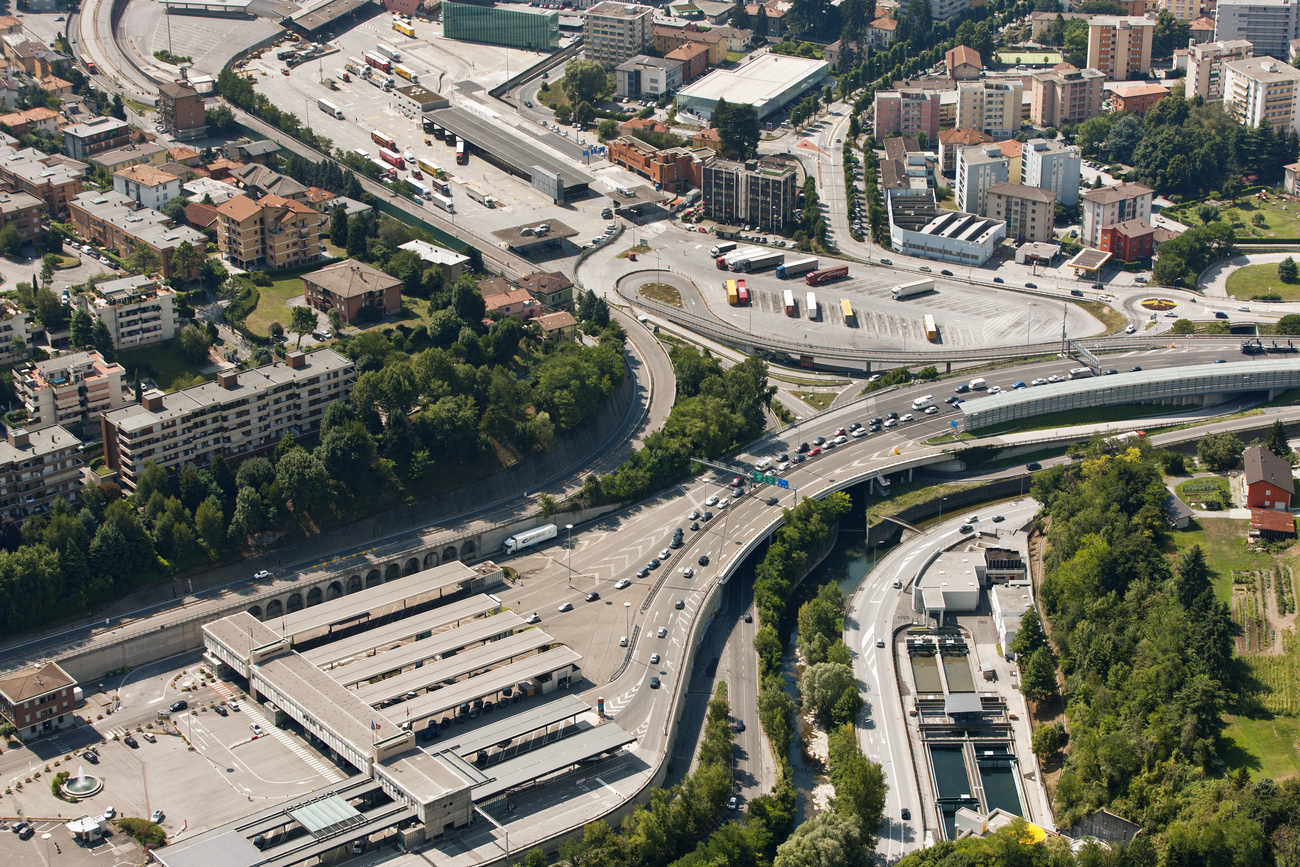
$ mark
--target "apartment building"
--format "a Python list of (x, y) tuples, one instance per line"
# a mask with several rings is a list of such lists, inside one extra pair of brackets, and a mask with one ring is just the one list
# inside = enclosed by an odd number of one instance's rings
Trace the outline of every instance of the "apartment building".
[(50, 213), (62, 216), (68, 213), (70, 200), (82, 192), (87, 165), (58, 155), (51, 156), (31, 148), (16, 148), (0, 144), (0, 184), (31, 195), (41, 199)]
[(169, 199), (182, 195), (182, 182), (180, 178), (161, 169), (148, 165), (135, 165), (113, 173), (115, 191), (136, 201), (146, 207), (160, 211)]
[(12, 364), (25, 360), (29, 353), (28, 315), (6, 299), (0, 297), (0, 364)]
[(1009, 163), (996, 145), (989, 144), (976, 147), (964, 148), (958, 152), (956, 167), (955, 202), (960, 210), (966, 213), (984, 216), (985, 192), (993, 185), (1007, 183)]
[(123, 393), (124, 369), (120, 364), (107, 362), (97, 350), (75, 352), (29, 364), (14, 371), (14, 388), (28, 415), (27, 428), (33, 430), (54, 426), (71, 427), (97, 422), (102, 413), (125, 405), (130, 399)]
[(1112, 253), (1119, 261), (1134, 262), (1149, 258), (1153, 255), (1155, 249), (1154, 238), (1155, 228), (1144, 219), (1133, 219), (1103, 227), (1101, 231), (1101, 242), (1098, 249)]
[(682, 147), (659, 149), (632, 136), (622, 136), (609, 143), (609, 159), (615, 164), (634, 172), (650, 181), (662, 190), (679, 193), (701, 185), (703, 163), (690, 149)]
[(952, 129), (939, 132), (938, 154), (941, 174), (951, 176), (955, 173), (957, 153), (964, 148), (978, 146), (982, 144), (992, 143), (992, 137), (978, 130), (968, 129)]
[(1189, 22), (1201, 16), (1202, 0), (1159, 0), (1159, 7), (1161, 11), (1168, 10), (1177, 20)]
[(648, 6), (605, 1), (586, 9), (585, 38), (584, 51), (587, 59), (600, 61), (608, 70), (614, 68), (625, 61), (643, 52), (651, 40), (654, 9)]
[(1048, 243), (1054, 240), (1055, 205), (1056, 195), (1051, 191), (1021, 184), (997, 183), (985, 190), (985, 216), (1006, 222), (1007, 237), (1022, 241)]
[(250, 163), (233, 168), (230, 173), (232, 179), (254, 199), (260, 199), (265, 196), (274, 196), (299, 202), (305, 202), (308, 192), (308, 187), (294, 179), (258, 163)]
[(1106, 227), (1130, 220), (1150, 220), (1152, 203), (1155, 193), (1153, 189), (1134, 182), (1121, 183), (1084, 192), (1081, 197), (1083, 224), (1081, 243), (1094, 248), (1100, 248), (1102, 231)]
[(24, 667), (14, 674), (0, 680), (0, 717), (17, 727), (20, 738), (29, 739), (49, 733), (75, 722), (76, 690), (77, 682), (55, 662), (46, 662), (33, 667)]
[(218, 207), (217, 239), (219, 248), (224, 256), (240, 268), (265, 267), (275, 269), (294, 267), (311, 263), (320, 258), (319, 214), (307, 204), (269, 194), (256, 201), (244, 195), (234, 197)]
[(691, 42), (673, 49), (666, 54), (664, 59), (681, 65), (680, 77), (683, 84), (692, 82), (705, 74), (708, 69), (711, 49), (710, 45), (697, 42)]
[(524, 277), (520, 282), (519, 287), (529, 292), (532, 297), (548, 308), (557, 308), (572, 305), (574, 285), (571, 280), (561, 272), (543, 272), (539, 271)]
[(770, 159), (751, 160), (744, 162), (716, 159), (703, 167), (701, 182), (705, 211), (709, 218), (732, 224), (750, 224), (770, 228), (780, 227), (793, 220), (798, 195), (797, 172), (793, 167)]
[(168, 163), (168, 147), (154, 142), (131, 143), (129, 145), (98, 153), (88, 158), (88, 162), (92, 165), (101, 167), (110, 173), (136, 165), (149, 165), (160, 168)]
[(114, 349), (127, 350), (153, 345), (174, 337), (179, 327), (179, 319), (175, 304), (175, 292), (144, 275), (134, 275), (98, 284), (91, 289), (80, 293), (77, 298), (83, 309), (104, 323), (112, 336)]
[(128, 122), (110, 117), (97, 117), (86, 122), (63, 128), (64, 143), (67, 154), (77, 160), (83, 160), (91, 155), (123, 146), (129, 142), (130, 132)]
[(620, 64), (615, 68), (618, 96), (639, 99), (645, 97), (659, 98), (680, 88), (683, 82), (683, 62), (668, 58), (657, 58), (644, 55), (638, 55)]
[(1081, 157), (1078, 147), (1039, 138), (1026, 141), (1022, 147), (1021, 184), (1053, 191), (1058, 202), (1070, 208), (1078, 204), (1081, 169)]
[(195, 265), (189, 274), (181, 274), (172, 267), (172, 257), (177, 247), (187, 242), (201, 251), (207, 243), (206, 235), (189, 226), (177, 226), (163, 213), (140, 205), (137, 201), (116, 191), (102, 193), (93, 190), (76, 195), (69, 203), (68, 211), (79, 235), (95, 245), (106, 248), (124, 257), (131, 255), (138, 246), (144, 245), (155, 253), (161, 263), (160, 273), (165, 278), (198, 276), (199, 265)]
[[(703, 46), (708, 50), (704, 62), (709, 66), (717, 66), (726, 60), (729, 40), (716, 30), (701, 30), (693, 23), (660, 22), (652, 25), (651, 37), (654, 49), (666, 58), (688, 61), (687, 53), (677, 53), (682, 48)], [(687, 82), (703, 71), (698, 68), (698, 55), (691, 51), (687, 68), (682, 75)]]
[(893, 91), (879, 91), (875, 94), (873, 109), (873, 127), (875, 136), (879, 139), (898, 135), (914, 137), (918, 132), (924, 133), (929, 141), (937, 140), (940, 131), (941, 111), (941, 97), (939, 92), (910, 88)]
[(1292, 0), (1221, 0), (1217, 5), (1214, 39), (1220, 42), (1243, 40), (1252, 43), (1254, 56), (1267, 56), (1280, 59), (1288, 58), (1289, 41), (1300, 37), (1300, 6)]
[(364, 308), (374, 308), (383, 316), (400, 310), (400, 295), (402, 281), (360, 261), (349, 259), (332, 264), (303, 276), (305, 297), (309, 307), (324, 313), (337, 309), (345, 321), (354, 322)]
[(143, 402), (103, 414), (101, 425), (107, 466), (120, 473), (121, 485), (130, 492), (148, 460), (168, 470), (187, 462), (202, 468), (219, 454), (228, 459), (240, 459), (274, 448), (287, 433), (300, 440), (318, 433), (322, 416), (332, 402), (346, 400), (356, 376), (352, 361), (332, 350), (322, 349), (310, 353), (288, 352), (284, 360), (247, 371), (222, 371), (216, 381), (167, 394), (154, 390), (144, 393)]
[(1171, 94), (1169, 88), (1156, 84), (1131, 85), (1114, 91), (1114, 105), (1116, 111), (1122, 111), (1137, 115), (1141, 115), (1158, 101)]
[(985, 80), (961, 83), (957, 86), (956, 128), (979, 130), (996, 139), (1012, 136), (1020, 129), (1022, 115), (1023, 87), (1019, 79)]
[(158, 88), (158, 109), (165, 129), (178, 141), (187, 141), (206, 136), (207, 129), (204, 100), (194, 88), (183, 82), (161, 84)]
[(1059, 64), (1051, 71), (1033, 76), (1030, 83), (1031, 95), (1030, 118), (1034, 126), (1043, 129), (1050, 127), (1060, 128), (1068, 124), (1078, 124), (1090, 118), (1100, 115), (1105, 77), (1099, 70), (1089, 68), (1081, 70), (1069, 64)]
[(909, 197), (928, 196), (932, 199), (935, 182), (935, 161), (928, 158), (914, 138), (895, 136), (884, 140), (884, 157), (879, 162), (882, 189), (887, 197)]
[(1252, 128), (1265, 121), (1282, 134), (1300, 128), (1300, 116), (1297, 112), (1297, 102), (1300, 97), (1300, 71), (1279, 60), (1269, 57), (1254, 57), (1224, 64), (1224, 110), (1239, 123)]
[(1144, 17), (1126, 16), (1094, 16), (1089, 21), (1089, 34), (1087, 67), (1101, 72), (1107, 79), (1119, 81), (1144, 75), (1151, 70), (1151, 55), (1155, 21)]
[(1248, 41), (1242, 39), (1189, 45), (1188, 51), (1188, 67), (1185, 82), (1186, 98), (1190, 99), (1199, 96), (1209, 102), (1223, 99), (1224, 64), (1254, 57), (1254, 46)]
[(34, 242), (45, 233), (41, 218), (46, 209), (46, 203), (41, 199), (28, 193), (11, 190), (0, 189), (0, 229), (13, 224), (18, 230), (24, 243)]

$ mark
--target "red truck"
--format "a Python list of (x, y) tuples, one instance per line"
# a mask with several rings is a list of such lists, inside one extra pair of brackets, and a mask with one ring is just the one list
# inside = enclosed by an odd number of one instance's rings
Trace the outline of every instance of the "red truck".
[(815, 286), (847, 278), (848, 276), (848, 270), (847, 266), (837, 266), (813, 271), (806, 275), (805, 280), (806, 285)]

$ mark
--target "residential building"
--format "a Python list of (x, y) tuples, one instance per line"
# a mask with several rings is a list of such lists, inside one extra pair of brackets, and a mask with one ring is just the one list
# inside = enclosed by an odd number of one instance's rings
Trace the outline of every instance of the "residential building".
[(1042, 37), (1050, 31), (1058, 16), (1062, 17), (1066, 24), (1077, 19), (1087, 19), (1092, 17), (1089, 13), (1071, 12), (1063, 11), (1036, 12), (1030, 13), (1031, 33), (1032, 41), (1044, 44)]
[(35, 430), (53, 426), (72, 427), (96, 422), (103, 412), (123, 406), (130, 401), (123, 391), (125, 371), (120, 364), (107, 362), (97, 350), (75, 352), (30, 364), (14, 371), (14, 391), (28, 413), (27, 429)]
[(1159, 6), (1162, 11), (1167, 10), (1179, 21), (1189, 22), (1199, 17), (1202, 9), (1202, 0), (1159, 0)]
[(706, 149), (711, 150), (715, 153), (721, 153), (721, 137), (718, 130), (711, 128), (699, 130), (692, 134), (689, 143), (691, 148), (698, 149)]
[[(753, 31), (748, 29), (741, 29), (729, 26), (718, 26), (710, 29), (726, 39), (728, 52), (745, 53), (753, 41)], [(831, 50), (828, 45), (827, 51)], [(826, 58), (829, 64), (830, 59)]]
[[(768, 0), (763, 4), (767, 25), (766, 33), (759, 35), (773, 37), (780, 39), (785, 36), (789, 30), (788, 24), (785, 18), (785, 12), (788, 5), (775, 0)], [(759, 4), (748, 4), (744, 7), (755, 23), (758, 14)]]
[(1254, 46), (1246, 40), (1231, 40), (1222, 42), (1211, 42), (1190, 45), (1188, 49), (1188, 66), (1185, 81), (1186, 98), (1190, 99), (1199, 96), (1209, 102), (1223, 99), (1223, 88), (1224, 64), (1254, 57)]
[(217, 241), (222, 254), (239, 268), (263, 267), (277, 269), (303, 266), (320, 258), (319, 215), (308, 204), (274, 195), (265, 195), (257, 201), (241, 194), (218, 206)]
[(91, 155), (124, 146), (129, 142), (130, 134), (128, 122), (110, 117), (99, 117), (92, 120), (63, 128), (64, 143), (67, 154), (77, 160), (83, 160)]
[(896, 251), (907, 255), (971, 266), (981, 265), (995, 255), (1006, 236), (1006, 226), (1004, 222), (967, 213), (939, 208), (934, 198), (934, 189), (927, 189), (920, 195), (889, 195), (886, 205), (889, 214), (891, 243)]
[(380, 316), (397, 312), (401, 306), (400, 296), (402, 281), (358, 260), (346, 259), (303, 275), (305, 298), (309, 307), (324, 313), (337, 309), (344, 320), (350, 323), (355, 321), (366, 307), (377, 310)]
[(37, 107), (22, 111), (0, 116), (0, 125), (4, 126), (9, 134), (20, 137), (30, 132), (39, 132), (51, 135), (57, 134), (62, 117), (59, 113), (45, 107)]
[(929, 141), (937, 140), (940, 130), (940, 106), (941, 98), (938, 92), (910, 88), (893, 91), (877, 91), (874, 98), (873, 119), (874, 134), (879, 139), (894, 135), (914, 136), (919, 132), (924, 133)]
[(1216, 41), (1244, 40), (1252, 43), (1254, 56), (1267, 56), (1279, 59), (1287, 58), (1290, 41), (1300, 37), (1300, 5), (1290, 0), (1219, 0), (1216, 11), (1216, 25), (1214, 35)]
[(542, 316), (542, 305), (525, 290), (516, 288), (510, 288), (505, 291), (485, 296), (485, 312), (490, 313), (495, 311), (504, 317), (511, 317), (526, 323), (530, 320)]
[(83, 163), (45, 154), (32, 148), (16, 148), (0, 144), (0, 184), (40, 198), (51, 214), (62, 216), (68, 213), (69, 202), (82, 191), (87, 165)]
[(224, 151), (229, 158), (244, 164), (250, 164), (255, 163), (269, 167), (274, 167), (277, 163), (280, 145), (274, 141), (243, 139), (226, 145)]
[(1300, 195), (1300, 163), (1295, 163), (1284, 166), (1284, 188), (1287, 193), (1294, 196)]
[(934, 161), (928, 158), (914, 138), (895, 136), (884, 140), (884, 158), (879, 160), (881, 187), (886, 196), (895, 195), (906, 196), (929, 195), (936, 182)]
[(1170, 94), (1169, 88), (1156, 84), (1144, 84), (1119, 88), (1114, 91), (1114, 103), (1116, 111), (1122, 111), (1137, 115), (1141, 115), (1159, 100)]
[(61, 99), (72, 94), (75, 86), (70, 82), (55, 75), (50, 74), (43, 77), (39, 83), (40, 88), (54, 96)]
[(174, 147), (168, 149), (167, 154), (168, 162), (184, 165), (192, 168), (201, 166), (201, 153), (183, 145)]
[(676, 193), (685, 192), (688, 188), (699, 187), (702, 179), (702, 166), (690, 149), (683, 147), (660, 149), (632, 136), (622, 136), (609, 143), (609, 159), (615, 164), (623, 167), (649, 180), (659, 189)]
[(573, 342), (577, 331), (577, 321), (569, 311), (559, 311), (554, 313), (545, 314), (537, 318), (537, 323), (541, 328), (544, 339), (553, 340), (564, 343)]
[(672, 59), (651, 57), (647, 55), (638, 55), (620, 64), (615, 68), (618, 96), (639, 99), (645, 97), (660, 98), (680, 88), (683, 82), (683, 63)]
[(998, 183), (986, 189), (983, 215), (1007, 223), (1006, 237), (1022, 241), (1048, 243), (1054, 240), (1055, 203), (1056, 197), (1053, 191), (1020, 184)]
[(1081, 157), (1078, 147), (1038, 138), (1025, 142), (1022, 148), (1022, 184), (1051, 190), (1055, 193), (1057, 201), (1067, 207), (1078, 205), (1081, 170)]
[[(859, 62), (866, 59), (870, 43), (864, 40), (861, 44), (855, 41), (844, 42), (837, 40), (825, 47), (823, 58), (827, 61), (830, 71), (838, 73), (847, 71)], [(744, 46), (738, 49), (729, 46), (729, 50), (738, 51), (745, 51)]]
[(560, 47), (559, 12), (513, 4), (443, 2), (441, 9), (444, 35), (450, 39), (538, 51), (554, 51)]
[(663, 134), (672, 132), (671, 127), (661, 121), (649, 118), (634, 117), (620, 124), (620, 132), (625, 135), (631, 135), (637, 132), (656, 134)]
[(199, 177), (182, 183), (182, 191), (192, 202), (202, 202), (206, 196), (211, 198), (213, 206), (219, 205), (241, 194), (240, 189), (232, 184), (226, 182), (203, 177)]
[(1155, 250), (1155, 229), (1146, 219), (1132, 219), (1104, 227), (1101, 231), (1101, 242), (1097, 248), (1104, 252), (1109, 252), (1117, 259), (1123, 262), (1137, 262), (1151, 257)]
[(1270, 509), (1289, 512), (1294, 491), (1294, 481), (1292, 468), (1289, 462), (1275, 455), (1265, 446), (1253, 446), (1243, 451), (1244, 477), (1247, 494), (1247, 507), (1253, 509)]
[(1203, 16), (1191, 22), (1189, 26), (1189, 34), (1190, 42), (1198, 44), (1215, 40), (1216, 22), (1214, 18), (1209, 16)]
[(1080, 243), (1095, 248), (1100, 248), (1102, 228), (1134, 219), (1150, 220), (1152, 203), (1155, 193), (1153, 189), (1134, 182), (1126, 182), (1083, 192), (1081, 199), (1083, 226)]
[[(76, 692), (77, 682), (56, 662), (46, 662), (33, 667), (23, 667), (15, 674), (0, 680), (0, 717), (16, 727), (20, 738), (29, 740), (75, 723)], [(8, 456), (0, 452), (0, 473), (3, 473), (3, 463)]]
[(1008, 180), (1008, 163), (997, 146), (992, 144), (960, 149), (956, 166), (955, 203), (959, 209), (970, 214), (981, 215), (985, 213), (984, 200), (987, 189), (996, 184), (1006, 184)]
[(146, 391), (142, 402), (103, 414), (101, 425), (106, 466), (118, 472), (120, 483), (126, 491), (132, 491), (147, 462), (152, 461), (169, 471), (183, 463), (204, 467), (218, 454), (228, 459), (242, 458), (273, 449), (287, 434), (301, 440), (317, 433), (325, 410), (330, 404), (347, 399), (355, 377), (354, 363), (331, 349), (319, 349), (309, 353), (289, 351), (284, 360), (246, 371), (230, 370), (219, 372), (218, 380), (167, 394), (154, 390)]
[(135, 200), (146, 207), (160, 210), (172, 198), (182, 195), (182, 184), (181, 179), (158, 168), (147, 165), (137, 165), (114, 172), (114, 190)]
[[(665, 56), (680, 60), (684, 59), (682, 55), (674, 55), (673, 52), (685, 46), (705, 46), (708, 51), (706, 62), (708, 66), (717, 66), (726, 61), (728, 46), (728, 39), (714, 30), (700, 30), (695, 24), (685, 23), (679, 26), (662, 22), (653, 23), (652, 37), (654, 49)], [(686, 76), (693, 76), (699, 71), (693, 66), (683, 72), (684, 80), (692, 80)]]
[(1105, 76), (1097, 69), (1080, 70), (1071, 64), (1059, 64), (1051, 71), (1033, 76), (1030, 83), (1031, 95), (1030, 119), (1034, 126), (1043, 129), (1051, 127), (1060, 128), (1068, 124), (1076, 125), (1101, 113), (1104, 80)]
[(1022, 143), (1014, 139), (1007, 139), (993, 143), (998, 146), (1009, 163), (1008, 170), (1010, 183), (1022, 183)]
[(963, 45), (959, 45), (946, 52), (945, 59), (945, 64), (948, 77), (956, 81), (976, 80), (980, 78), (983, 72), (983, 62), (979, 53), (970, 47)]
[(1089, 32), (1087, 68), (1098, 69), (1107, 79), (1121, 81), (1145, 75), (1151, 68), (1151, 54), (1155, 23), (1153, 19), (1131, 16), (1093, 16), (1089, 21)]
[(231, 171), (231, 178), (254, 199), (269, 195), (299, 202), (305, 201), (307, 194), (307, 187), (294, 179), (257, 163), (243, 165)]
[(663, 59), (680, 64), (680, 79), (682, 83), (689, 83), (704, 75), (708, 70), (710, 51), (710, 45), (699, 42), (689, 42), (669, 51)]
[(970, 129), (940, 130), (938, 152), (940, 167), (940, 173), (946, 176), (951, 176), (955, 173), (957, 152), (962, 149), (992, 142), (992, 137), (978, 130)]
[(873, 48), (886, 48), (892, 45), (897, 27), (897, 20), (887, 17), (880, 17), (872, 21), (868, 28)]
[(979, 130), (995, 138), (1005, 138), (1013, 135), (1020, 129), (1022, 116), (1023, 86), (1018, 79), (967, 81), (958, 85), (955, 126), (959, 128), (971, 128)]
[(114, 348), (120, 351), (155, 345), (176, 336), (180, 324), (175, 302), (175, 292), (144, 275), (134, 275), (98, 284), (89, 290), (79, 293), (78, 301), (85, 310), (104, 323), (113, 339)]
[(520, 282), (520, 287), (526, 290), (537, 300), (546, 307), (555, 308), (569, 306), (573, 303), (574, 289), (572, 281), (561, 272), (543, 272), (539, 271), (524, 277)]
[(606, 0), (587, 9), (584, 33), (584, 50), (586, 58), (599, 61), (608, 69), (614, 68), (630, 58), (642, 53), (651, 42), (654, 7), (614, 2)]
[(1252, 128), (1266, 121), (1277, 131), (1285, 134), (1300, 127), (1300, 117), (1297, 113), (1297, 102), (1300, 98), (1300, 71), (1272, 57), (1254, 57), (1224, 64), (1224, 111), (1241, 124)]
[(136, 165), (150, 165), (159, 168), (167, 163), (168, 147), (155, 142), (132, 143), (118, 148), (98, 153), (88, 158), (90, 164), (101, 167), (110, 173)]
[(28, 315), (7, 299), (0, 298), (0, 364), (12, 364), (27, 359), (29, 352)]
[[(46, 212), (46, 203), (41, 199), (29, 193), (0, 189), (0, 229), (9, 225), (16, 225), (24, 244), (34, 242), (43, 235), (42, 215)], [(0, 351), (5, 349), (0, 345)]]
[(464, 267), (469, 261), (469, 257), (446, 248), (437, 246), (424, 241), (413, 240), (400, 245), (399, 249), (409, 250), (416, 253), (424, 261), (438, 266), (449, 282), (453, 282), (461, 276)]
[(178, 141), (188, 141), (206, 136), (207, 129), (204, 100), (193, 87), (183, 82), (159, 84), (157, 91), (159, 98), (157, 104), (164, 128)]
[(69, 202), (69, 213), (79, 235), (91, 243), (110, 250), (124, 257), (130, 256), (138, 246), (144, 245), (153, 251), (161, 263), (161, 273), (164, 278), (197, 276), (199, 265), (195, 265), (189, 274), (180, 274), (172, 266), (171, 259), (176, 248), (187, 242), (201, 250), (208, 240), (202, 233), (188, 226), (175, 226), (164, 213), (142, 206), (134, 200), (118, 192), (89, 191), (80, 194)]
[(768, 228), (784, 226), (793, 220), (798, 195), (797, 172), (792, 166), (768, 158), (743, 162), (716, 159), (703, 167), (701, 186), (705, 211), (709, 218), (732, 224), (751, 224)]

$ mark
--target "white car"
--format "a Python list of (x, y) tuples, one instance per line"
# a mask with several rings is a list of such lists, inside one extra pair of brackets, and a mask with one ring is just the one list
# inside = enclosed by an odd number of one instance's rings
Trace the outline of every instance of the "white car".
[(1032, 379), (1031, 386), (1039, 386), (1048, 383), (1048, 379), (1040, 377), (1033, 380)]
[(720, 509), (724, 509), (728, 507), (731, 502), (725, 497), (718, 501), (717, 506)]
[(930, 415), (939, 413), (939, 408), (935, 405), (931, 405), (924, 410), (925, 413)]
[(541, 619), (538, 614), (535, 612), (525, 619), (525, 624), (535, 624), (539, 623)]
[(998, 386), (995, 385), (988, 388), (988, 394), (997, 394), (1002, 392), (1002, 389)]
[(266, 570), (262, 570), (258, 572), (253, 576), (253, 580), (264, 580), (270, 577), (270, 572)]
[(850, 435), (855, 438), (860, 438), (865, 436), (869, 433), (866, 428), (859, 428)]
[(844, 435), (839, 435), (834, 440), (838, 445), (842, 445), (848, 442), (848, 436)]
[(705, 501), (705, 505), (711, 507), (717, 505), (719, 499), (715, 496), (709, 496)]
[(1133, 334), (1136, 330), (1136, 325), (1130, 324), (1126, 327), (1125, 332), (1127, 334)]
[(898, 421), (895, 419), (886, 419), (883, 426), (886, 428), (892, 428), (898, 425)]
[(1059, 375), (1052, 375), (1046, 380), (1050, 383), (1057, 383), (1065, 381), (1066, 377)]
[(615, 588), (620, 590), (630, 586), (631, 582), (629, 579), (623, 578), (625, 579), (621, 579), (616, 583)]
[(914, 417), (911, 413), (907, 413), (901, 417), (900, 421), (905, 423), (915, 421)]
[(693, 578), (695, 571), (693, 568), (688, 567), (684, 567), (681, 571), (684, 578), (689, 579)]
[(667, 637), (667, 628), (662, 626), (657, 629), (657, 637), (662, 639)]

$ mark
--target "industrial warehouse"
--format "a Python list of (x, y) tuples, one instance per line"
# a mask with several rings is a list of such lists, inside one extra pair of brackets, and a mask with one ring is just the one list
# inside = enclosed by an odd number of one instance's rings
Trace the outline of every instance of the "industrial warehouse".
[(265, 622), (245, 611), (204, 626), (205, 663), (225, 677), (241, 682), (277, 721), (301, 730), (322, 752), (357, 769), (357, 776), (199, 836), (184, 846), (167, 848), (166, 865), (185, 867), (218, 850), (227, 853), (226, 865), (290, 865), (317, 858), (391, 828), (408, 847), (473, 822), (483, 807), (589, 760), (621, 750), (636, 739), (571, 694), (555, 695), (581, 680), (580, 655), (510, 611), (489, 591), (503, 584), (503, 570), (489, 561), (470, 566), (454, 561)]

